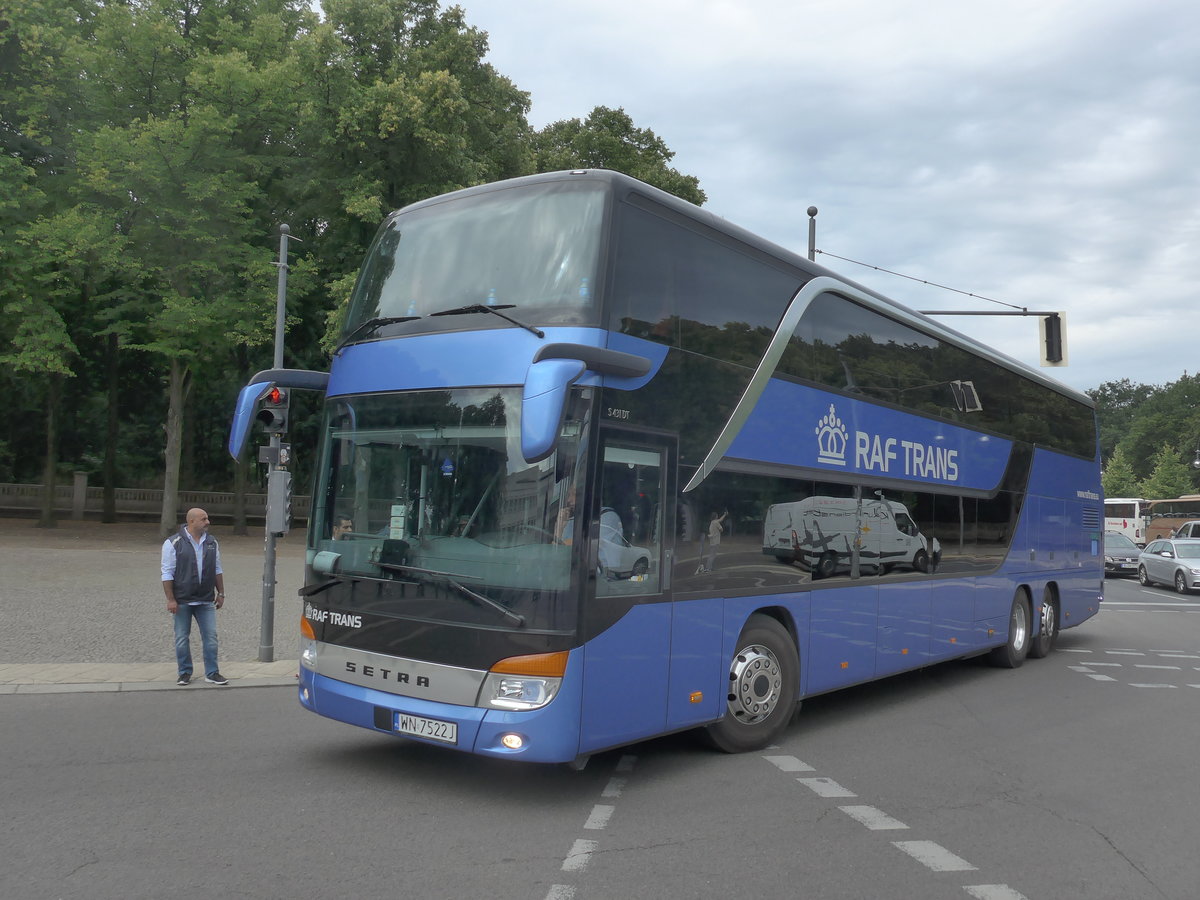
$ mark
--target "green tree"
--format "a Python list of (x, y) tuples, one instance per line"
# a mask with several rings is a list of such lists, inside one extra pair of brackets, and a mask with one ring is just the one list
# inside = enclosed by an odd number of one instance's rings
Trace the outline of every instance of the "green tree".
[(1163, 444), (1169, 444), (1180, 449), (1181, 459), (1184, 452), (1191, 454), (1200, 439), (1200, 377), (1183, 375), (1179, 380), (1157, 388), (1135, 405), (1123, 429), (1118, 445), (1122, 448), (1138, 476), (1144, 478), (1150, 475), (1153, 462)]
[(532, 136), (532, 143), (537, 172), (543, 172), (581, 168), (601, 168), (615, 170), (639, 179), (697, 205), (702, 205), (707, 198), (695, 176), (684, 175), (669, 165), (675, 154), (652, 130), (635, 127), (631, 118), (622, 108), (614, 109), (597, 105), (583, 122), (577, 118), (553, 122)]
[(1150, 499), (1166, 499), (1178, 497), (1191, 492), (1191, 473), (1188, 467), (1182, 462), (1176, 449), (1169, 444), (1164, 444), (1155, 456), (1151, 474), (1141, 485), (1141, 496)]
[(329, 330), (335, 331), (358, 265), (382, 218), (393, 210), (421, 199), (473, 185), (529, 173), (533, 169), (527, 145), (529, 96), (483, 61), (487, 50), (486, 34), (467, 25), (461, 7), (440, 11), (432, 0), (323, 0), (325, 21), (298, 40), (296, 50), (301, 76), (295, 84), (295, 143), (297, 155), (292, 176), (292, 231), (306, 241), (306, 250), (317, 262), (325, 290), (313, 300), (322, 305), (318, 315), (305, 314), (305, 320), (325, 319), (330, 294), (336, 303)]
[(1106, 497), (1140, 497), (1141, 485), (1123, 451), (1118, 447), (1109, 459), (1102, 472), (1102, 484)]
[(1140, 406), (1159, 389), (1153, 386), (1131, 382), (1128, 378), (1107, 382), (1086, 392), (1095, 401), (1099, 425), (1101, 456), (1103, 460), (1108, 460), (1127, 431), (1130, 423), (1136, 416)]

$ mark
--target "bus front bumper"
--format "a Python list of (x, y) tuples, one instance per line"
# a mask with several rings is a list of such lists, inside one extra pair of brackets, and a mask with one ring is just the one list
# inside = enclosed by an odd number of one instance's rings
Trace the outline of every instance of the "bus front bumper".
[(341, 722), (411, 740), (479, 755), (533, 762), (556, 763), (573, 762), (579, 753), (579, 677), (572, 677), (570, 665), (557, 696), (543, 708), (529, 711), (507, 711), (457, 705), (408, 697), (340, 681), (301, 667), (298, 691), (301, 705), (312, 712)]

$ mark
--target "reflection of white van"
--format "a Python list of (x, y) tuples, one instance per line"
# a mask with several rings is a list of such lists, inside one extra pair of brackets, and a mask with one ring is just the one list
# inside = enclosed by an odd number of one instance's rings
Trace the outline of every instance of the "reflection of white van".
[(768, 508), (764, 524), (763, 552), (787, 563), (798, 562), (810, 569), (815, 577), (824, 578), (849, 569), (855, 540), (859, 539), (859, 559), (862, 566), (878, 571), (903, 566), (922, 571), (930, 571), (930, 558), (926, 540), (904, 505), (895, 501), (814, 496), (795, 502), (775, 504)]

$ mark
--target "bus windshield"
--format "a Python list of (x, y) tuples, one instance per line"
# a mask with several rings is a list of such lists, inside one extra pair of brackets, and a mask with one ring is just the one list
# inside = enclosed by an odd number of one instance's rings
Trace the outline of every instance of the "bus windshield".
[[(384, 223), (368, 254), (354, 292), (344, 328), (347, 336), (368, 319), (414, 317), (414, 321), (395, 323), (388, 336), (435, 330), (456, 330), (464, 327), (459, 316), (425, 318), (433, 314), (475, 305), (513, 308), (520, 321), (542, 324), (596, 324), (600, 318), (595, 305), (595, 282), (606, 193), (592, 181), (549, 183), (519, 191), (504, 189), (446, 200), (395, 214)], [(497, 321), (472, 323), (471, 327), (492, 327)]]
[[(329, 401), (325, 414), (323, 484), (318, 485), (309, 537), (310, 563), (315, 573), (352, 583), (364, 578), (371, 589), (358, 591), (353, 602), (359, 606), (367, 596), (375, 610), (498, 625), (564, 627), (563, 614), (551, 600), (571, 589), (571, 544), (561, 536), (563, 513), (571, 508), (575, 458), (582, 428), (568, 419), (556, 454), (536, 464), (525, 463), (520, 449), (518, 393), (512, 389), (489, 388), (342, 397)], [(415, 582), (421, 590), (399, 590)]]

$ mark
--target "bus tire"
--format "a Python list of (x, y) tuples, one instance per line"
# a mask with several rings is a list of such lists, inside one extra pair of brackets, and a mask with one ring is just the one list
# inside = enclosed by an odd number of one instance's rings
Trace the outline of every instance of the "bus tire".
[(1031, 615), (1029, 599), (1025, 591), (1021, 588), (1014, 597), (1010, 611), (1008, 637), (1005, 644), (990, 651), (989, 662), (995, 666), (1005, 668), (1019, 668), (1029, 653), (1031, 638), (1031, 631), (1030, 627)]
[(736, 651), (730, 663), (725, 712), (722, 719), (704, 728), (704, 737), (710, 745), (726, 753), (740, 753), (760, 749), (770, 743), (789, 722), (795, 710), (799, 683), (799, 660), (796, 645), (786, 628), (775, 619), (763, 614), (755, 614), (750, 617), (738, 638)]
[(1029, 649), (1029, 656), (1033, 658), (1044, 658), (1055, 648), (1059, 632), (1059, 617), (1058, 602), (1054, 592), (1051, 588), (1047, 587), (1044, 592), (1040, 613), (1041, 626), (1037, 635), (1032, 638)]

